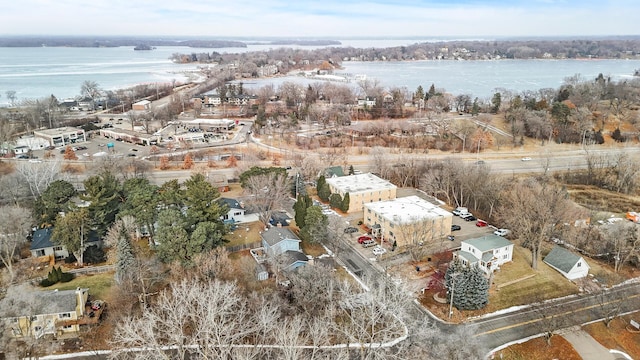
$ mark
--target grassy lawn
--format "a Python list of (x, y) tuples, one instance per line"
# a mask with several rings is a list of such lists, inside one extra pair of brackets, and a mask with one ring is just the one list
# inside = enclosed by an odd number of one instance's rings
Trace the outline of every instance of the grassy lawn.
[(107, 272), (105, 273), (90, 275), (79, 275), (74, 279), (67, 283), (59, 283), (49, 287), (45, 290), (52, 290), (56, 289), (61, 290), (72, 290), (77, 288), (77, 287), (89, 289), (89, 293), (93, 298), (100, 299), (105, 299), (110, 289), (114, 284), (114, 276), (113, 272)]
[(611, 323), (608, 329), (603, 322), (597, 322), (585, 326), (582, 328), (601, 344), (608, 349), (617, 349), (625, 352), (634, 359), (640, 359), (640, 333), (637, 329), (635, 333), (626, 330), (630, 327), (629, 322), (631, 319), (640, 320), (638, 313), (627, 315), (620, 318), (614, 319)]
[(257, 242), (261, 241), (260, 232), (264, 230), (261, 222), (251, 222), (253, 223), (239, 224), (237, 229), (227, 234), (225, 237), (230, 242), (225, 245), (227, 246), (232, 246)]
[(546, 341), (542, 338), (537, 338), (521, 344), (516, 344), (495, 353), (495, 359), (512, 360), (527, 360), (531, 359), (542, 360), (553, 360), (557, 359), (568, 360), (581, 360), (582, 358), (575, 350), (571, 344), (561, 336), (553, 336), (551, 339), (551, 346), (547, 345)]
[(513, 261), (502, 266), (500, 272), (496, 273), (494, 280), (494, 285), (490, 293), (489, 304), (486, 309), (488, 313), (494, 311), (517, 305), (522, 305), (541, 300), (562, 297), (568, 295), (577, 293), (578, 289), (576, 285), (572, 283), (552, 268), (540, 261), (537, 270), (533, 270), (530, 265), (530, 259), (531, 255), (530, 251), (519, 246), (514, 246)]

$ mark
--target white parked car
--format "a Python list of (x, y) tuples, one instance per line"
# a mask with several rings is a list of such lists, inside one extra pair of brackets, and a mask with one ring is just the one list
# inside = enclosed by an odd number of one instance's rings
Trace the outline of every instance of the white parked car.
[(531, 157), (524, 157), (520, 160), (525, 161), (530, 161), (532, 160)]
[(378, 256), (383, 254), (386, 253), (386, 249), (385, 249), (379, 245), (378, 245), (374, 247), (372, 251), (375, 256)]
[(504, 236), (508, 235), (510, 231), (507, 229), (502, 228), (500, 229), (496, 229), (498, 230), (494, 231), (494, 234), (500, 236)]

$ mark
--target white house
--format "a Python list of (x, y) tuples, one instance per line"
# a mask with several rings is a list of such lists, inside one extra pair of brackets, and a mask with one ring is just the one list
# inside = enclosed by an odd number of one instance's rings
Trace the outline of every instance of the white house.
[(454, 259), (458, 259), (465, 265), (469, 266), (476, 264), (487, 274), (499, 269), (500, 265), (512, 261), (513, 247), (513, 243), (503, 237), (491, 234), (480, 238), (476, 238), (462, 241), (460, 250), (454, 253)]
[(564, 276), (570, 280), (574, 280), (585, 277), (588, 275), (590, 267), (582, 256), (573, 253), (562, 246), (556, 245), (542, 261), (559, 272)]
[(243, 204), (235, 199), (229, 198), (221, 198), (216, 201), (221, 205), (226, 205), (229, 209), (227, 213), (222, 216), (222, 221), (232, 221), (235, 223), (243, 223), (254, 222), (259, 220), (258, 213), (247, 213), (247, 209), (245, 208)]

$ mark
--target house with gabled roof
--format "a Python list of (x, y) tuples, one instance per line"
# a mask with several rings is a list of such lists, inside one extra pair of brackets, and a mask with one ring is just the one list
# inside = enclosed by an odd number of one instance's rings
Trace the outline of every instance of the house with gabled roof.
[[(97, 317), (87, 302), (89, 297), (89, 289), (83, 288), (72, 290), (34, 291), (21, 295), (27, 298), (30, 306), (22, 307), (12, 311), (18, 311), (10, 316), (3, 319), (5, 324), (9, 329), (11, 335), (18, 338), (27, 337), (39, 338), (46, 335), (60, 336), (60, 335), (79, 332), (81, 324), (93, 323), (97, 321)], [(11, 301), (10, 298), (3, 301)]]
[(562, 246), (556, 245), (552, 249), (542, 261), (559, 272), (569, 280), (574, 280), (585, 277), (588, 275), (590, 267), (583, 257), (572, 252)]
[(281, 259), (286, 262), (284, 269), (289, 270), (295, 269), (306, 264), (308, 260), (307, 256), (302, 251), (300, 247), (301, 241), (290, 229), (276, 226), (268, 229), (261, 234), (262, 242), (262, 246), (268, 258), (274, 259), (277, 258)]
[(513, 249), (513, 243), (503, 237), (492, 234), (481, 237), (462, 241), (460, 250), (454, 253), (454, 260), (457, 259), (461, 261), (463, 265), (470, 266), (475, 264), (487, 274), (491, 274), (494, 271), (499, 269), (502, 264), (512, 261)]
[(227, 213), (222, 216), (222, 220), (226, 222), (239, 223), (243, 223), (254, 222), (259, 220), (258, 214), (248, 212), (243, 203), (236, 199), (230, 198), (220, 198), (216, 200), (220, 206), (225, 205), (228, 209)]
[[(48, 227), (34, 231), (30, 247), (30, 252), (33, 257), (39, 257), (50, 256), (57, 260), (61, 260), (66, 258), (70, 255), (67, 249), (62, 245), (55, 244), (51, 240), (51, 236), (53, 231), (53, 227)], [(83, 245), (85, 249), (90, 246), (95, 245), (99, 247), (103, 244), (95, 231), (91, 231), (87, 236)]]

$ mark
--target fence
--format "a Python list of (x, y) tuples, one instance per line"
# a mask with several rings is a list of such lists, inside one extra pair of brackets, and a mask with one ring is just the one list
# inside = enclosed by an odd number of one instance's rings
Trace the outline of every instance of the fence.
[(230, 252), (236, 252), (247, 249), (262, 247), (262, 243), (260, 242), (252, 242), (254, 243), (243, 244), (231, 246), (226, 247), (227, 251)]

